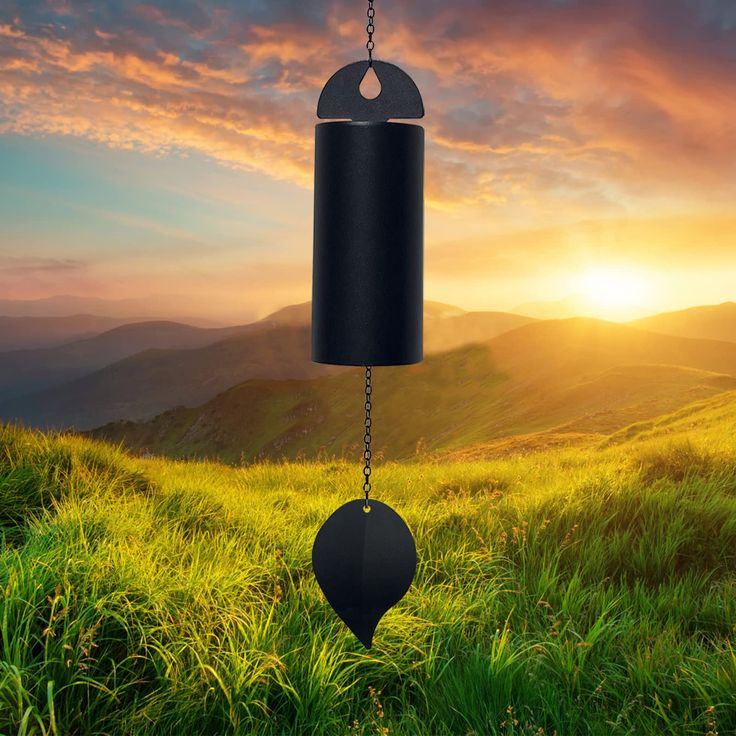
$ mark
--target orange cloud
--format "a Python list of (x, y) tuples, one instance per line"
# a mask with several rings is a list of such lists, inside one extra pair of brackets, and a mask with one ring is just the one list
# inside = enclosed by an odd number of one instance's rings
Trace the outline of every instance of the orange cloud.
[[(427, 190), (429, 205), (443, 211), (477, 210), (514, 220), (523, 216), (577, 218), (584, 211), (607, 214), (662, 206), (662, 202), (731, 201), (736, 185), (731, 174), (736, 163), (733, 122), (736, 111), (736, 61), (732, 52), (734, 31), (714, 18), (700, 19), (680, 0), (589, 5), (521, 0), (515, 3), (483, 4), (461, 2), (427, 11), (425, 3), (398, 3), (379, 16), (376, 39), (379, 58), (391, 58), (410, 69), (425, 93), (428, 149)], [(275, 5), (251, 10), (253, 18), (199, 4), (174, 11), (150, 3), (137, 6), (108, 27), (90, 26), (84, 14), (76, 14), (74, 29), (60, 23), (25, 24), (22, 17), (0, 25), (0, 132), (34, 135), (74, 135), (120, 147), (161, 154), (176, 150), (201, 152), (226, 165), (252, 170), (310, 187), (314, 108), (320, 87), (336, 67), (362, 54), (363, 22), (347, 4), (315, 2), (291, 9), (287, 18)], [(63, 17), (76, 13), (71, 5), (56, 9)]]
[(35, 38), (16, 31), (12, 36), (23, 55), (3, 61), (0, 71), (0, 95), (14, 113), (0, 121), (0, 132), (30, 135), (74, 135), (105, 143), (109, 146), (161, 153), (178, 149), (200, 151), (226, 164), (258, 170), (275, 177), (297, 181), (306, 186), (310, 177), (311, 141), (294, 127), (288, 111), (294, 104), (278, 105), (267, 99), (239, 99), (227, 93), (233, 85), (242, 85), (248, 80), (245, 71), (216, 69), (204, 64), (181, 61), (169, 54), (159, 52), (150, 60), (131, 53), (117, 53), (110, 51), (75, 51), (69, 43), (43, 38)]

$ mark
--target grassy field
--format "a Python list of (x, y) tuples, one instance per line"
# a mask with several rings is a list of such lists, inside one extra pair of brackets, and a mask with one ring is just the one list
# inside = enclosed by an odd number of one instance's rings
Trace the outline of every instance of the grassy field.
[(245, 468), (132, 458), (107, 445), (71, 437), (51, 438), (10, 428), (0, 429), (0, 522), (4, 539), (0, 562), (0, 734), (331, 734), (419, 735), (735, 734), (736, 722), (736, 394), (728, 393), (582, 446), (489, 458), (379, 464), (375, 474), (376, 496), (399, 510), (416, 536), (419, 564), (413, 588), (379, 625), (373, 650), (365, 651), (328, 608), (311, 573), (311, 543), (320, 524), (342, 501), (359, 496), (360, 469), (344, 462), (257, 464)]

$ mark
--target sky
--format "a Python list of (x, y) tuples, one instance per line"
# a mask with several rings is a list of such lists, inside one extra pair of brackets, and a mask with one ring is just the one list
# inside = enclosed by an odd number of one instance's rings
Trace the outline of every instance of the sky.
[[(375, 58), (399, 64), (418, 82), (426, 109), (425, 292), (427, 298), (473, 309), (543, 311), (559, 300), (597, 316), (620, 320), (658, 311), (736, 299), (736, 2), (732, 0), (480, 0), (376, 2)], [(313, 147), (316, 102), (324, 82), (342, 65), (365, 58), (365, 3), (357, 0), (286, 2), (280, 0), (119, 2), (0, 0), (0, 299), (38, 299), (56, 295), (138, 300), (150, 312), (186, 313), (228, 322), (243, 321), (311, 297)]]

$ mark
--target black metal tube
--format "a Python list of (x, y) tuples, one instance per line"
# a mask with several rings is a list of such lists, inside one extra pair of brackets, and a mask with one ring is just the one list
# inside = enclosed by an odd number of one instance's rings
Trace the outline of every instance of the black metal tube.
[(315, 362), (344, 365), (395, 365), (415, 363), (422, 360), (423, 269), (423, 187), (424, 129), (418, 125), (389, 122), (336, 121), (316, 125), (312, 326), (312, 358)]

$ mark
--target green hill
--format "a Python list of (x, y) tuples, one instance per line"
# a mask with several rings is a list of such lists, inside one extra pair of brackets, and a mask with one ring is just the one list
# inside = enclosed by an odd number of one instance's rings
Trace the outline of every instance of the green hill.
[(327, 606), (312, 576), (309, 550), (318, 527), (339, 504), (358, 495), (361, 471), (357, 463), (260, 463), (244, 468), (132, 458), (104, 444), (75, 437), (51, 437), (0, 426), (0, 734), (267, 736), (332, 735), (451, 736), (455, 734), (594, 736), (731, 733), (736, 732), (736, 660), (733, 643), (736, 604), (736, 392), (724, 393), (591, 445), (470, 462), (377, 463), (374, 476), (376, 496), (401, 512), (416, 537), (419, 563), (414, 583), (403, 601), (382, 619), (371, 651), (364, 651)]
[[(503, 437), (533, 432), (606, 433), (736, 387), (736, 344), (662, 336), (616, 324), (586, 318), (531, 323), (501, 335), (487, 342), (428, 357), (421, 365), (376, 369), (374, 384), (375, 448), (385, 458), (407, 458), (419, 452), (462, 450)], [(199, 407), (174, 409), (144, 423), (119, 422), (99, 428), (93, 435), (124, 444), (131, 449), (180, 457), (210, 457), (238, 463), (242, 458), (356, 455), (362, 438), (362, 374), (354, 371), (308, 381), (248, 381), (225, 392)]]

